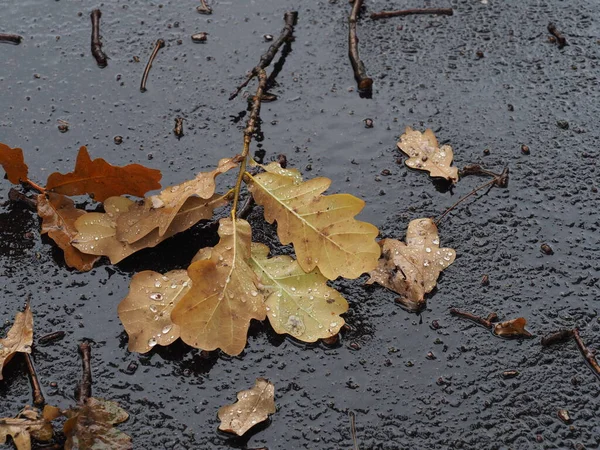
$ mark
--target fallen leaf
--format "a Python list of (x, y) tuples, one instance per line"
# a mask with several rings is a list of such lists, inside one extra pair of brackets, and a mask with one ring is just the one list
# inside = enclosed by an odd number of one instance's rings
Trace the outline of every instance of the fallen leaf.
[(257, 378), (254, 386), (252, 389), (241, 391), (237, 394), (237, 401), (233, 404), (221, 407), (218, 412), (218, 418), (222, 421), (219, 426), (219, 430), (235, 434), (241, 436), (257, 424), (268, 419), (269, 414), (275, 413), (276, 409), (274, 399), (274, 384), (263, 378)]
[(179, 326), (182, 340), (191, 346), (205, 350), (212, 350), (219, 348), (229, 355), (236, 355), (242, 352), (246, 344), (247, 332), (251, 319), (264, 320), (266, 316), (264, 298), (259, 288), (259, 280), (249, 264), (251, 249), (251, 229), (249, 223), (243, 220), (221, 219), (219, 229), (220, 242), (210, 251), (210, 259), (194, 261), (188, 268), (188, 274), (193, 284), (188, 292), (175, 306), (171, 315), (173, 323)]
[[(166, 234), (173, 221), (188, 200), (195, 197), (200, 199), (195, 201), (199, 204), (214, 197), (216, 186), (215, 179), (218, 175), (230, 170), (239, 164), (231, 158), (225, 158), (220, 161), (216, 169), (210, 172), (201, 172), (192, 180), (165, 189), (158, 194), (145, 199), (143, 204), (133, 206), (129, 211), (118, 218), (117, 223), (117, 238), (122, 241), (133, 243), (147, 235), (157, 227), (159, 236)], [(212, 209), (206, 209), (205, 219), (212, 217)]]
[(0, 340), (0, 380), (2, 380), (2, 369), (12, 358), (17, 353), (31, 353), (31, 347), (33, 340), (33, 316), (28, 302), (24, 311), (16, 314), (14, 323), (7, 333), (6, 337)]
[(280, 164), (276, 162), (272, 162), (266, 165), (260, 165), (264, 170), (268, 172), (285, 176), (289, 177), (293, 179), (293, 184), (297, 185), (302, 183), (303, 179), (300, 171), (294, 168), (287, 169), (282, 168)]
[(409, 224), (406, 236), (406, 244), (400, 241), (392, 239), (382, 239), (379, 244), (382, 248), (382, 256), (379, 261), (379, 266), (369, 273), (370, 279), (365, 283), (370, 284), (376, 282), (402, 296), (398, 301), (411, 311), (419, 311), (425, 304), (425, 295), (433, 290), (436, 285), (438, 275), (454, 261), (456, 254), (453, 249), (439, 247), (440, 242), (437, 227), (430, 218), (412, 220)]
[(28, 176), (28, 168), (24, 161), (22, 149), (18, 148), (12, 148), (4, 144), (0, 143), (0, 164), (4, 169), (6, 173), (6, 176), (11, 183), (18, 184), (22, 180), (26, 180)]
[(117, 236), (117, 221), (119, 216), (127, 213), (131, 207), (136, 207), (136, 203), (124, 197), (109, 197), (104, 203), (105, 213), (90, 213), (83, 215), (76, 220), (74, 225), (78, 232), (71, 244), (80, 251), (87, 254), (108, 256), (114, 265), (134, 253), (140, 250), (153, 247), (176, 234), (188, 229), (201, 220), (212, 217), (214, 209), (226, 203), (223, 196), (216, 196), (207, 200), (195, 197), (189, 198), (177, 213), (169, 228), (165, 234), (161, 236), (156, 228), (142, 238), (130, 244), (119, 240)]
[(493, 332), (498, 336), (505, 337), (524, 337), (528, 338), (534, 336), (526, 330), (525, 327), (527, 323), (526, 319), (522, 317), (514, 319), (494, 324)]
[(348, 303), (337, 291), (327, 285), (327, 279), (316, 269), (309, 273), (305, 273), (297, 262), (289, 256), (276, 256), (268, 259), (269, 248), (264, 244), (252, 243), (251, 265), (259, 277), (267, 298), (265, 302), (268, 318), (275, 331), (280, 334), (289, 334), (295, 338), (305, 342), (314, 342), (319, 339), (328, 338), (336, 335), (345, 322), (340, 316), (348, 310)]
[(63, 430), (66, 437), (65, 450), (83, 449), (88, 450), (121, 450), (132, 449), (132, 442), (130, 437), (113, 426), (127, 420), (129, 416), (117, 403), (97, 398), (89, 397), (83, 406), (76, 407), (64, 412), (68, 418), (64, 425)]
[(365, 202), (349, 194), (320, 195), (331, 185), (331, 180), (324, 178), (317, 178), (295, 185), (295, 178), (270, 172), (265, 172), (250, 178), (249, 188), (256, 202), (264, 207), (265, 218), (270, 224), (277, 220), (277, 230), (280, 241), (284, 244), (293, 243), (299, 264), (305, 272), (310, 272), (317, 267), (324, 276), (331, 280), (341, 276), (348, 278), (355, 278), (377, 266), (380, 250), (375, 241), (379, 229), (368, 223), (355, 220), (354, 216), (363, 209)]
[(53, 429), (50, 422), (51, 418), (46, 417), (46, 409), (55, 407), (45, 406), (43, 416), (39, 418), (39, 410), (27, 406), (14, 418), (4, 418), (0, 419), (0, 444), (6, 443), (7, 436), (11, 436), (15, 445), (18, 450), (31, 450), (31, 437), (40, 441), (47, 441), (53, 438)]
[(428, 171), (431, 177), (440, 177), (448, 180), (454, 183), (458, 180), (458, 169), (451, 166), (453, 158), (453, 152), (451, 147), (447, 145), (440, 147), (434, 134), (430, 128), (423, 133), (407, 127), (405, 132), (401, 137), (397, 145), (402, 152), (410, 157), (404, 163), (409, 167), (415, 169)]
[(189, 290), (191, 286), (191, 281), (186, 270), (174, 270), (163, 275), (153, 271), (145, 271), (135, 274), (131, 280), (129, 294), (118, 306), (118, 315), (129, 337), (128, 349), (132, 352), (146, 353), (156, 345), (167, 346), (179, 338), (180, 331), (178, 326), (171, 321), (171, 312), (176, 304)]
[(113, 166), (101, 158), (91, 160), (86, 147), (82, 145), (78, 154), (74, 171), (66, 174), (61, 174), (57, 172), (51, 174), (48, 179), (46, 190), (70, 196), (88, 194), (98, 201), (102, 202), (108, 197), (126, 194), (143, 197), (146, 192), (160, 188), (161, 174), (159, 170), (150, 169), (138, 164), (130, 164), (123, 167)]
[(72, 245), (71, 242), (77, 235), (77, 230), (75, 226), (75, 221), (81, 216), (88, 214), (84, 211), (76, 208), (74, 202), (66, 196), (54, 193), (38, 194), (37, 203), (38, 215), (43, 219), (42, 223), (41, 232), (43, 234), (47, 233), (50, 238), (63, 250), (66, 264), (70, 267), (75, 268), (81, 271), (90, 271), (95, 263), (100, 257), (83, 253)]

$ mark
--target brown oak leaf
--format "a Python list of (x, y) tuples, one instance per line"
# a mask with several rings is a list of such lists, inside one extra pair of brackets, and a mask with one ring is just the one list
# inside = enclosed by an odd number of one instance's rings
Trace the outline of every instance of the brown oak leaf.
[(524, 337), (529, 338), (533, 336), (532, 334), (525, 329), (527, 321), (524, 317), (518, 318), (494, 324), (493, 331), (495, 335), (503, 337)]
[(39, 441), (47, 441), (53, 438), (53, 429), (50, 421), (57, 417), (53, 412), (57, 409), (46, 404), (41, 418), (37, 409), (27, 406), (14, 418), (0, 418), (0, 444), (6, 443), (7, 436), (11, 436), (15, 445), (18, 450), (31, 450), (32, 446), (31, 437)]
[(17, 353), (31, 353), (31, 346), (33, 342), (33, 316), (28, 302), (24, 311), (16, 314), (14, 323), (8, 332), (5, 338), (0, 339), (0, 380), (2, 380), (2, 369), (12, 358)]
[(24, 161), (22, 149), (18, 148), (12, 148), (4, 144), (0, 143), (0, 164), (5, 170), (7, 179), (14, 184), (18, 184), (22, 180), (26, 180), (28, 176), (28, 168)]

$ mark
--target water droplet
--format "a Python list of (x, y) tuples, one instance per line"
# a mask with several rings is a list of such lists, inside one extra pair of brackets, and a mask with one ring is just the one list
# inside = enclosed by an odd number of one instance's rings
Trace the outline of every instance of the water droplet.
[(193, 189), (193, 187), (188, 185), (188, 187), (187, 185), (184, 189), (184, 191), (188, 192), (186, 191), (189, 191)]
[(292, 292), (293, 291), (296, 291), (296, 288), (295, 287), (291, 287)]
[(330, 324), (330, 328), (334, 328), (338, 325), (337, 322), (331, 322)]
[(97, 237), (94, 237), (94, 240), (97, 241), (99, 240), (99, 237), (95, 236)]
[(426, 268), (427, 267), (430, 265), (430, 262), (427, 260), (425, 260), (423, 264)]
[(172, 325), (166, 325), (162, 330), (162, 334), (166, 334), (172, 329)]
[(252, 291), (251, 294), (251, 296), (256, 297), (258, 294), (258, 292), (256, 291)]
[(152, 196), (151, 199), (152, 208), (154, 209), (158, 209), (164, 207), (165, 205), (163, 201), (158, 197), (156, 196)]
[(173, 193), (177, 192), (178, 191), (180, 187), (179, 185), (174, 185), (176, 186), (171, 187), (170, 191)]
[(153, 300), (158, 301), (162, 301), (163, 299), (163, 295), (160, 293), (155, 292), (155, 293), (150, 294), (150, 298)]
[(156, 288), (160, 288), (161, 286), (161, 285), (160, 281), (156, 281), (154, 285)]
[(439, 245), (439, 240), (440, 239), (436, 238), (431, 242), (435, 245)]
[(175, 289), (177, 288), (177, 284), (176, 283), (172, 283), (170, 287), (172, 288), (170, 289)]
[(426, 249), (425, 247), (425, 251), (428, 253), (430, 253), (431, 252), (431, 248), (427, 247)]
[(158, 308), (154, 305), (150, 305), (149, 309), (152, 313), (156, 313), (158, 310)]
[(300, 317), (295, 315), (290, 315), (285, 325), (284, 325), (287, 330), (294, 336), (300, 336), (305, 333), (306, 328), (304, 323)]
[(150, 338), (148, 341), (148, 346), (153, 347), (157, 345), (157, 342), (155, 338)]
[(189, 284), (189, 283), (187, 280), (183, 282), (182, 285), (183, 287), (187, 287)]
[(154, 321), (158, 321), (159, 319), (159, 315), (155, 315), (154, 317)]

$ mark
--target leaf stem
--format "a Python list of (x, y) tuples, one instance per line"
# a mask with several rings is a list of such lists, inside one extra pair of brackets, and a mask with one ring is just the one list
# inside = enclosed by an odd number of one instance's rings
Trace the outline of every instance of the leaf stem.
[(258, 77), (259, 83), (254, 97), (252, 102), (250, 115), (244, 132), (243, 150), (240, 156), (241, 158), (240, 168), (236, 184), (234, 190), (234, 199), (231, 214), (234, 221), (236, 217), (237, 212), (242, 181), (246, 171), (247, 162), (252, 136), (256, 128), (257, 123), (259, 119), (262, 97), (266, 88), (267, 78), (264, 68), (258, 71)]
[(436, 226), (438, 226), (443, 218), (465, 200), (480, 190), (484, 188), (494, 184), (497, 180), (495, 178), (483, 184), (476, 188), (468, 194), (460, 199), (443, 213), (441, 215), (435, 222)]
[(21, 183), (27, 185), (36, 190), (40, 193), (46, 193), (46, 189), (33, 181), (27, 178), (28, 179), (22, 180), (21, 179)]

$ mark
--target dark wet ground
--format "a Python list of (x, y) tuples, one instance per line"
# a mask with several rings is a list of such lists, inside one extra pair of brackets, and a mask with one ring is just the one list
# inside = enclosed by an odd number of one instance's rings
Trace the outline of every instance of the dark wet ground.
[[(193, 1), (22, 2), (3, 2), (0, 30), (26, 36), (21, 46), (0, 45), (1, 142), (24, 148), (32, 179), (43, 182), (51, 171), (70, 171), (79, 145), (117, 165), (138, 162), (163, 170), (163, 185), (180, 182), (240, 150), (244, 120), (234, 121), (245, 109), (244, 100), (226, 101), (229, 94), (267, 47), (262, 35), (280, 33), (284, 11), (298, 9), (297, 39), (278, 79), (277, 102), (264, 105), (262, 113), (266, 161), (282, 153), (308, 176), (332, 177), (332, 191), (353, 193), (368, 202), (362, 217), (380, 227), (382, 236), (401, 238), (410, 219), (437, 215), (482, 181), (465, 177), (451, 192), (439, 192), (425, 174), (412, 172), (397, 162), (396, 140), (407, 125), (434, 129), (441, 142), (453, 145), (457, 167), (476, 162), (498, 171), (508, 164), (511, 174), (509, 190), (494, 189), (488, 196), (455, 212), (440, 228), (442, 245), (457, 249), (457, 261), (446, 270), (421, 317), (402, 311), (382, 288), (363, 286), (361, 280), (336, 283), (352, 306), (346, 319), (355, 330), (344, 335), (339, 347), (304, 346), (275, 335), (267, 326), (253, 325), (245, 353), (235, 359), (216, 354), (207, 359), (181, 343), (143, 355), (131, 354), (116, 311), (134, 272), (149, 269), (165, 271), (186, 266), (196, 248), (210, 240), (200, 228), (114, 267), (105, 262), (87, 274), (67, 270), (58, 250), (39, 235), (37, 218), (17, 205), (0, 207), (1, 318), (4, 330), (31, 291), (37, 337), (59, 329), (68, 333), (61, 342), (33, 350), (47, 400), (63, 408), (73, 403), (74, 382), (80, 377), (77, 341), (93, 338), (94, 395), (117, 400), (132, 416), (121, 428), (132, 436), (136, 449), (242, 449), (246, 441), (228, 440), (217, 433), (216, 411), (262, 375), (275, 382), (278, 410), (269, 426), (252, 435), (246, 445), (274, 449), (351, 449), (348, 410), (356, 411), (360, 449), (433, 448), (489, 449), (596, 448), (600, 445), (600, 384), (571, 343), (544, 350), (538, 340), (506, 341), (447, 313), (451, 305), (483, 315), (495, 310), (502, 318), (527, 317), (530, 330), (538, 336), (563, 327), (578, 327), (589, 347), (600, 347), (600, 178), (597, 171), (600, 33), (597, 1), (452, 1), (453, 17), (418, 16), (374, 22), (366, 18), (359, 23), (360, 51), (375, 85), (373, 100), (359, 99), (347, 58), (347, 1), (215, 1), (213, 16), (198, 15)], [(0, 416), (12, 415), (31, 399), (25, 367), (14, 361), (0, 386)], [(89, 52), (90, 10), (99, 5), (103, 12), (101, 28), (109, 65), (100, 70)], [(155, 61), (145, 94), (139, 93), (139, 81), (147, 58), (159, 36), (168, 42)], [(565, 33), (570, 45), (562, 49), (546, 41), (549, 20)], [(368, 11), (423, 6), (424, 2), (369, 2)], [(185, 117), (185, 136), (179, 141), (171, 132), (177, 115)], [(272, 242), (272, 228), (260, 225), (254, 214), (256, 237)], [(189, 36), (202, 30), (210, 33), (205, 44), (193, 44)], [(567, 408), (574, 423), (563, 424), (556, 413)], [(518, 378), (503, 380), (502, 372), (511, 369), (520, 371)], [(62, 135), (57, 129), (58, 119), (69, 122), (70, 130)], [(10, 186), (6, 180), (0, 184), (0, 197), (6, 199)], [(544, 241), (555, 250), (551, 257), (539, 251)], [(489, 274), (490, 286), (480, 286), (482, 274)], [(364, 118), (373, 118), (375, 128), (365, 129)], [(134, 374), (125, 373), (132, 363), (139, 365)], [(521, 154), (521, 144), (529, 145), (530, 155)], [(114, 145), (115, 135), (123, 136), (123, 145)], [(568, 121), (568, 130), (557, 126), (557, 121)], [(426, 6), (449, 6), (444, 0)]]

